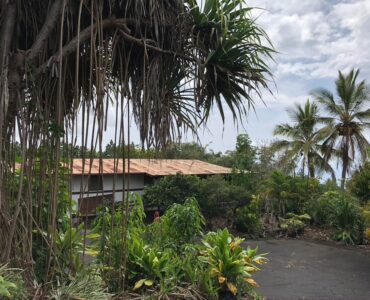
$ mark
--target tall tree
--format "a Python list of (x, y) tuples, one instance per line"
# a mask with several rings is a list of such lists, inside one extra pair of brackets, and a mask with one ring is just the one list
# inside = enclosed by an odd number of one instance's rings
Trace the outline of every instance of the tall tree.
[(369, 143), (364, 135), (364, 131), (370, 128), (370, 95), (364, 80), (357, 82), (359, 74), (359, 70), (352, 69), (349, 73), (343, 74), (340, 70), (337, 80), (335, 81), (336, 91), (336, 97), (329, 91), (325, 89), (319, 89), (313, 92), (314, 97), (321, 105), (328, 115), (320, 119), (327, 124), (324, 129), (329, 133), (323, 144), (323, 148), (325, 152), (325, 161), (328, 162), (334, 156), (338, 157), (342, 163), (341, 186), (343, 190), (345, 186), (346, 175), (350, 172), (351, 166), (355, 159), (356, 152), (359, 152), (363, 161), (367, 159)]
[(273, 148), (279, 151), (286, 151), (283, 160), (287, 162), (293, 160), (297, 161), (302, 160), (302, 173), (305, 174), (306, 167), (309, 176), (314, 177), (317, 172), (327, 171), (334, 177), (334, 171), (325, 159), (321, 153), (321, 143), (324, 137), (325, 131), (317, 128), (320, 121), (318, 106), (307, 99), (305, 105), (295, 105), (294, 109), (287, 110), (293, 123), (289, 124), (286, 123), (277, 125), (274, 131), (274, 135), (286, 136), (288, 139), (275, 141), (272, 145)]
[[(255, 99), (252, 95), (259, 95), (266, 88), (270, 72), (267, 62), (273, 51), (263, 30), (256, 24), (243, 0), (166, 0), (160, 1), (138, 0), (83, 0), (79, 1), (57, 0), (1, 0), (0, 6), (0, 150), (0, 263), (6, 263), (13, 259), (33, 275), (34, 264), (33, 251), (35, 233), (45, 237), (42, 248), (47, 247), (45, 280), (52, 279), (58, 260), (54, 255), (57, 228), (58, 184), (60, 177), (61, 145), (75, 145), (78, 138), (82, 151), (81, 156), (86, 157), (85, 149), (103, 152), (103, 134), (108, 128), (108, 111), (115, 111), (114, 143), (119, 146), (131, 144), (130, 135), (131, 119), (135, 120), (144, 146), (164, 147), (186, 130), (196, 130), (201, 123), (206, 121), (211, 111), (216, 108), (223, 120), (225, 106), (231, 110), (234, 118), (238, 118), (247, 112)], [(17, 135), (20, 139), (22, 158), (19, 173), (14, 172), (10, 142)], [(49, 181), (50, 190), (42, 189), (33, 194), (29, 185), (37, 176)], [(34, 150), (42, 144), (49, 151), (38, 158)], [(37, 221), (40, 214), (46, 214), (47, 225)], [(39, 174), (35, 173), (35, 163), (40, 161)]]

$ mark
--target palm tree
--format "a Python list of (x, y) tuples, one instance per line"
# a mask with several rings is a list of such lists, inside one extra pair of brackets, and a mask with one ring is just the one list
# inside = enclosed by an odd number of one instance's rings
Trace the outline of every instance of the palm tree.
[(302, 172), (304, 175), (306, 166), (310, 177), (314, 177), (316, 172), (328, 171), (334, 179), (334, 173), (332, 168), (324, 159), (321, 153), (321, 144), (325, 131), (316, 129), (319, 122), (319, 111), (317, 105), (307, 100), (304, 106), (296, 104), (294, 109), (288, 110), (288, 112), (293, 123), (292, 125), (286, 123), (277, 125), (274, 131), (274, 135), (279, 135), (287, 137), (289, 139), (275, 141), (272, 146), (276, 150), (281, 151), (285, 151), (283, 160), (287, 162), (292, 160), (297, 161), (302, 160)]
[(337, 95), (336, 99), (331, 92), (325, 89), (319, 89), (313, 92), (314, 97), (322, 106), (328, 115), (320, 120), (326, 123), (324, 129), (329, 133), (323, 143), (323, 148), (325, 152), (324, 158), (327, 163), (335, 155), (342, 163), (341, 186), (344, 190), (346, 176), (350, 171), (352, 162), (354, 161), (356, 152), (359, 152), (362, 160), (366, 160), (368, 154), (367, 149), (369, 143), (364, 135), (364, 131), (370, 128), (370, 97), (364, 80), (357, 84), (359, 70), (352, 69), (347, 75), (339, 71), (339, 76), (335, 82)]

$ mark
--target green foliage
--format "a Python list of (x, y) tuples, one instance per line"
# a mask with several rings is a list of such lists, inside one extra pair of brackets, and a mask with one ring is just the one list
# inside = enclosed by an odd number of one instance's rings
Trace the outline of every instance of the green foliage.
[[(195, 73), (206, 82), (205, 90), (200, 99), (200, 106), (204, 109), (205, 117), (208, 117), (212, 107), (217, 107), (223, 121), (224, 119), (223, 101), (228, 106), (234, 118), (246, 112), (243, 102), (247, 99), (249, 106), (253, 106), (253, 100), (248, 92), (245, 91), (240, 87), (248, 82), (253, 75), (244, 73), (248, 70), (262, 70), (268, 74), (267, 64), (260, 58), (268, 57), (273, 53), (272, 49), (261, 45), (261, 41), (265, 40), (267, 46), (269, 42), (264, 31), (256, 25), (254, 21), (249, 19), (249, 13), (251, 9), (244, 5), (244, 0), (227, 0), (223, 1), (207, 0), (199, 5), (197, 1), (191, 0), (189, 3), (194, 24), (193, 33), (199, 46), (208, 53), (204, 58), (204, 64), (201, 71)], [(265, 86), (263, 78), (257, 75), (253, 84), (248, 83), (249, 89), (258, 92), (260, 85)], [(214, 99), (215, 103), (210, 100)]]
[(340, 194), (334, 201), (334, 205), (333, 210), (331, 216), (331, 220), (332, 224), (337, 230), (335, 237), (335, 239), (344, 241), (347, 244), (361, 244), (363, 240), (363, 236), (364, 226), (363, 220), (360, 208), (356, 202), (356, 200), (350, 197), (345, 194)]
[(359, 153), (363, 162), (367, 157), (367, 150), (369, 143), (364, 134), (370, 120), (370, 111), (368, 108), (368, 103), (370, 96), (365, 80), (358, 82), (359, 70), (353, 69), (346, 74), (340, 71), (338, 73), (338, 77), (335, 82), (337, 98), (329, 91), (325, 89), (319, 89), (313, 92), (315, 98), (324, 109), (327, 115), (321, 117), (325, 124), (321, 131), (326, 133), (325, 138), (322, 144), (322, 148), (325, 152), (324, 160), (328, 161), (333, 157), (341, 161), (342, 165), (342, 179), (341, 186), (344, 190), (346, 176), (349, 172), (352, 164), (355, 160), (355, 154)]
[(57, 255), (56, 267), (58, 267), (58, 273), (60, 276), (70, 278), (68, 277), (74, 276), (83, 268), (82, 263), (80, 260), (80, 256), (83, 251), (84, 228), (84, 224), (80, 224), (79, 226), (75, 227), (67, 227), (66, 231), (59, 230), (55, 237), (55, 247)]
[[(97, 257), (102, 276), (107, 283), (110, 291), (117, 291), (121, 286), (122, 263), (124, 260), (124, 247), (126, 219), (125, 210), (123, 206), (125, 203), (120, 204), (122, 205), (117, 206), (113, 212), (108, 207), (104, 207), (100, 212), (93, 224), (92, 236), (96, 235), (99, 238), (92, 244), (97, 250)], [(128, 198), (130, 209), (127, 221), (127, 235), (126, 237), (131, 244), (132, 240), (136, 239), (143, 233), (145, 226), (143, 222), (145, 215), (142, 200), (140, 194), (129, 194), (129, 198)]]
[(69, 283), (63, 283), (59, 286), (54, 289), (51, 294), (50, 299), (55, 300), (83, 299), (96, 300), (106, 300), (111, 299), (112, 295), (107, 292), (104, 282), (99, 276), (95, 274), (90, 274), (94, 272), (93, 271), (89, 274), (82, 274), (67, 282)]
[(179, 174), (173, 176), (167, 176), (162, 178), (154, 184), (145, 188), (145, 192), (143, 196), (143, 200), (146, 205), (150, 205), (159, 206), (163, 209), (166, 209), (174, 203), (183, 204), (185, 199), (193, 197), (198, 198), (200, 191), (200, 179), (195, 176), (186, 176)]
[(370, 162), (367, 162), (358, 170), (353, 173), (351, 180), (348, 181), (348, 187), (350, 192), (355, 196), (364, 204), (365, 204), (370, 201)]
[(325, 132), (317, 128), (317, 125), (322, 122), (319, 116), (319, 110), (317, 104), (307, 100), (304, 106), (296, 104), (293, 110), (289, 110), (288, 112), (293, 122), (292, 125), (286, 123), (277, 125), (274, 131), (274, 135), (286, 136), (289, 139), (275, 141), (272, 146), (276, 151), (285, 151), (282, 161), (285, 165), (291, 161), (302, 161), (302, 175), (305, 175), (305, 171), (307, 168), (307, 175), (313, 179), (316, 173), (329, 172), (334, 177), (334, 171), (322, 154), (321, 143), (325, 136)]
[(195, 238), (202, 232), (202, 227), (204, 224), (204, 220), (203, 216), (200, 211), (198, 203), (195, 198), (188, 198), (183, 205), (173, 204), (166, 212), (162, 219), (164, 230), (164, 234), (165, 238), (168, 238), (169, 242), (175, 245), (179, 245), (189, 243), (193, 243)]
[(286, 213), (290, 212), (297, 213), (303, 213), (305, 203), (321, 194), (321, 187), (318, 180), (310, 178), (288, 176), (276, 171), (272, 173), (271, 177), (264, 182), (261, 188), (261, 193), (266, 199), (269, 212), (279, 217), (285, 217)]
[(241, 295), (245, 292), (250, 290), (257, 286), (257, 284), (252, 278), (252, 273), (259, 270), (256, 264), (263, 264), (266, 260), (265, 256), (257, 254), (257, 248), (244, 250), (241, 244), (244, 240), (239, 238), (235, 238), (226, 229), (215, 232), (208, 233), (203, 240), (203, 244), (204, 246), (201, 252), (200, 260), (205, 263), (208, 267), (210, 277), (213, 279), (213, 283), (218, 289), (220, 294), (228, 292), (235, 296), (238, 294)]
[(235, 185), (233, 183), (221, 176), (212, 176), (205, 179), (200, 180), (200, 190), (198, 199), (202, 212), (205, 216), (207, 218), (217, 217), (225, 215), (225, 211), (232, 211), (236, 207), (243, 205), (247, 203), (251, 197), (250, 191), (244, 187)]
[(331, 225), (331, 217), (334, 207), (336, 198), (338, 198), (338, 192), (333, 191), (326, 192), (319, 197), (310, 201), (306, 205), (306, 209), (309, 214), (312, 218), (313, 223), (320, 226)]
[(330, 191), (325, 193), (316, 200), (311, 202), (308, 207), (308, 211), (311, 215), (315, 224), (323, 226), (333, 226), (336, 230), (335, 239), (343, 241), (348, 244), (358, 244), (362, 242), (363, 238), (364, 222), (361, 210), (357, 202), (357, 200), (345, 193), (337, 191)]
[(239, 186), (221, 176), (213, 176), (203, 179), (193, 176), (189, 176), (178, 174), (177, 175), (164, 177), (154, 184), (146, 188), (143, 197), (145, 205), (151, 205), (158, 206), (162, 209), (166, 209), (173, 204), (183, 204), (185, 199), (193, 197), (197, 199), (200, 207), (203, 214), (208, 218), (224, 215), (226, 209), (232, 209), (236, 207), (247, 203), (250, 198), (250, 191), (244, 186)]
[(298, 215), (292, 213), (288, 213), (285, 218), (279, 218), (280, 223), (280, 227), (283, 231), (287, 233), (288, 236), (293, 237), (294, 237), (302, 233), (307, 224), (311, 219), (311, 218), (308, 214)]
[(247, 205), (236, 210), (236, 216), (234, 221), (234, 225), (236, 229), (242, 232), (246, 233), (253, 238), (257, 238), (261, 236), (263, 232), (263, 226), (261, 209), (262, 203), (260, 196), (252, 196), (251, 202)]
[(6, 265), (0, 265), (0, 299), (8, 299), (21, 300), (26, 298), (27, 292), (23, 279), (21, 274), (22, 270), (10, 268)]

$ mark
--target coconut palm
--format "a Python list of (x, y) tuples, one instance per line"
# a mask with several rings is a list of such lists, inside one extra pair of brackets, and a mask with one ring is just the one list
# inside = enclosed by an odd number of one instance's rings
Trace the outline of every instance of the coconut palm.
[(364, 131), (370, 128), (370, 100), (369, 93), (364, 80), (358, 83), (357, 82), (359, 71), (352, 69), (347, 75), (339, 71), (339, 76), (335, 82), (337, 98), (329, 91), (325, 89), (319, 89), (313, 92), (315, 99), (320, 103), (327, 115), (322, 119), (326, 124), (325, 130), (329, 133), (323, 143), (323, 148), (325, 152), (324, 159), (327, 162), (334, 156), (340, 159), (342, 165), (341, 186), (344, 190), (346, 175), (350, 172), (351, 166), (355, 159), (356, 151), (360, 154), (362, 160), (366, 160), (368, 154), (367, 150), (369, 143), (364, 135)]
[(303, 105), (295, 105), (294, 109), (287, 110), (293, 123), (294, 124), (288, 124), (286, 123), (277, 125), (274, 131), (274, 135), (284, 136), (289, 139), (278, 140), (273, 143), (273, 148), (279, 151), (285, 151), (283, 158), (283, 161), (302, 161), (302, 173), (305, 174), (305, 168), (307, 167), (309, 177), (314, 177), (316, 173), (320, 173), (323, 171), (328, 171), (334, 178), (334, 172), (330, 165), (325, 161), (321, 152), (321, 142), (324, 136), (324, 131), (318, 129), (317, 125), (319, 124), (319, 111), (317, 105), (308, 101)]

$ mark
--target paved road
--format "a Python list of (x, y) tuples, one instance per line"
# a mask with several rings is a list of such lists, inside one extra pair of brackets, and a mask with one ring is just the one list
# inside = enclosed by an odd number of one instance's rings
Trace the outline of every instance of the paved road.
[(269, 263), (263, 266), (263, 271), (255, 274), (255, 279), (261, 286), (259, 292), (269, 300), (296, 300), (300, 299), (311, 300), (370, 300), (370, 254), (357, 250), (314, 243), (301, 240), (270, 240), (268, 241), (256, 241), (247, 242), (247, 244), (254, 246), (258, 245), (261, 252), (269, 252)]

